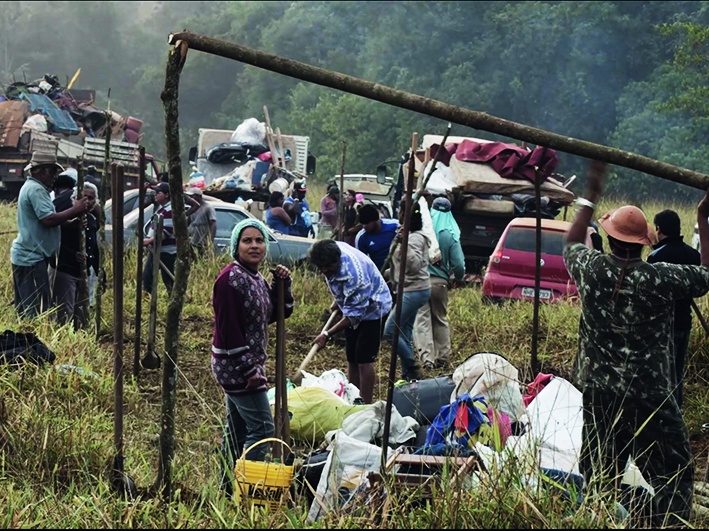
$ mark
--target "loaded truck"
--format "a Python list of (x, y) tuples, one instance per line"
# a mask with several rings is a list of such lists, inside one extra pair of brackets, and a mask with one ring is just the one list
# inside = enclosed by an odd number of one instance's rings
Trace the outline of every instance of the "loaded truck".
[(199, 128), (198, 144), (190, 149), (188, 159), (193, 168), (189, 185), (204, 187), (203, 193), (232, 203), (240, 198), (245, 201), (267, 202), (271, 192), (275, 190), (286, 192), (293, 181), (305, 179), (315, 173), (315, 158), (309, 151), (310, 138), (306, 136), (274, 134), (254, 119), (250, 119), (234, 130)]
[[(436, 170), (431, 172), (435, 151), (443, 140), (443, 135), (423, 135), (422, 145), (414, 153), (415, 190), (419, 190), (430, 172), (430, 178), (425, 188), (432, 196), (446, 196), (451, 202), (453, 215), (461, 231), (460, 239), (466, 261), (466, 272), (476, 274), (485, 266), (506, 226), (514, 217), (536, 217), (536, 196), (533, 182), (522, 175), (523, 168), (509, 172), (504, 178), (493, 167), (493, 158), (485, 162), (462, 161), (456, 156), (460, 151), (449, 157), (443, 157), (436, 165)], [(555, 219), (564, 208), (574, 203), (574, 195), (568, 188), (575, 177), (568, 178), (553, 172), (541, 185), (541, 218)], [(449, 152), (467, 141), (472, 143), (473, 151), (482, 152), (480, 146), (489, 144), (484, 151), (501, 157), (510, 152), (532, 152), (528, 148), (514, 144), (494, 142), (478, 138), (449, 136), (445, 142)], [(397, 182), (393, 197), (394, 208), (398, 209), (407, 181), (411, 149), (401, 157)]]
[[(140, 163), (139, 154), (142, 122), (134, 117), (124, 117), (114, 112), (99, 110), (94, 106), (95, 90), (68, 90), (59, 85), (55, 77), (45, 75), (45, 79), (32, 83), (13, 83), (6, 88), (4, 96), (0, 96), (0, 198), (7, 200), (15, 199), (26, 177), (25, 169), (34, 151), (55, 154), (60, 165), (67, 167), (77, 167), (80, 159), (85, 169), (94, 165), (100, 177), (104, 169), (106, 135), (111, 128), (110, 161), (123, 163), (125, 170), (125, 189), (134, 188), (138, 185)], [(146, 177), (151, 180), (156, 179), (159, 170), (155, 160), (151, 155), (146, 154)]]

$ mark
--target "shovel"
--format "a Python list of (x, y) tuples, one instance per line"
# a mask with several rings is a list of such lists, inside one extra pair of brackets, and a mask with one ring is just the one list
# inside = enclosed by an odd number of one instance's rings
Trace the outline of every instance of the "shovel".
[[(320, 347), (315, 343), (311, 348), (309, 352), (291, 378), (291, 381), (296, 385), (300, 385), (302, 381), (303, 376), (302, 372), (319, 350)], [(321, 331), (327, 330), (335, 321), (340, 310), (334, 310), (331, 314), (328, 320)]]

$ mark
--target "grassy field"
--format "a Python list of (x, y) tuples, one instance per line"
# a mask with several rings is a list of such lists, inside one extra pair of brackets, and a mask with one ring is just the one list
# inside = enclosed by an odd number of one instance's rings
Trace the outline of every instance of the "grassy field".
[[(244, 511), (217, 489), (217, 450), (223, 417), (223, 395), (210, 373), (209, 356), (212, 312), (210, 303), (213, 280), (230, 258), (202, 259), (192, 266), (180, 330), (179, 379), (177, 383), (176, 444), (173, 477), (177, 492), (170, 504), (147, 494), (157, 475), (161, 371), (142, 371), (137, 380), (132, 378), (135, 325), (136, 255), (130, 252), (125, 259), (124, 355), (126, 366), (124, 424), (126, 471), (144, 493), (136, 500), (126, 502), (112, 492), (108, 476), (113, 456), (113, 300), (110, 288), (104, 296), (102, 331), (97, 339), (93, 330), (74, 332), (68, 326), (58, 327), (50, 319), (18, 320), (12, 306), (12, 281), (9, 250), (16, 226), (14, 205), (0, 205), (0, 246), (6, 254), (0, 265), (0, 330), (33, 331), (57, 354), (56, 364), (83, 368), (88, 374), (52, 367), (13, 369), (0, 365), (0, 506), (0, 527), (123, 528), (303, 528), (308, 508), (299, 498), (291, 508), (272, 514)], [(317, 522), (317, 527), (334, 528), (607, 528), (616, 526), (612, 495), (588, 496), (580, 507), (548, 491), (528, 488), (513, 465), (489, 476), (482, 489), (442, 489), (434, 494), (435, 503), (416, 504), (417, 494), (390, 496), (390, 520), (379, 522), (371, 499), (345, 514), (331, 514)], [(452, 291), (450, 306), (454, 366), (475, 352), (491, 351), (505, 355), (519, 370), (522, 384), (533, 380), (530, 364), (533, 304), (520, 301), (499, 306), (483, 305), (477, 284)], [(322, 324), (322, 317), (331, 301), (322, 278), (308, 270), (294, 271), (295, 312), (287, 322), (287, 367), (289, 373), (299, 365)], [(685, 385), (685, 417), (692, 438), (698, 479), (705, 478), (707, 447), (700, 425), (709, 420), (708, 339), (695, 318)], [(538, 349), (543, 371), (570, 379), (571, 364), (576, 350), (579, 307), (571, 303), (541, 306)], [(307, 370), (316, 374), (334, 367), (346, 369), (343, 347), (337, 341), (318, 354)], [(690, 241), (695, 218), (694, 206), (647, 204), (642, 206), (649, 218), (664, 208), (675, 208), (682, 216), (685, 241)], [(375, 399), (385, 399), (390, 352), (383, 346), (378, 360)], [(167, 297), (161, 284), (157, 346), (162, 354)], [(143, 356), (147, 329), (147, 304), (143, 304), (143, 344), (139, 352)], [(322, 194), (316, 190), (308, 194), (314, 209)], [(270, 353), (275, 352), (275, 325), (271, 328)], [(618, 204), (607, 201), (598, 208), (600, 213)], [(709, 315), (706, 299), (697, 301), (703, 313)], [(275, 365), (271, 356), (268, 371), (272, 378)]]

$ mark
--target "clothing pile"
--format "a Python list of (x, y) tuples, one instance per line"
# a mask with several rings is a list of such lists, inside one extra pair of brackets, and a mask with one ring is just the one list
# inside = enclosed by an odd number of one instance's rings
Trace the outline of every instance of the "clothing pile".
[(112, 140), (116, 140), (137, 143), (141, 142), (143, 122), (131, 116), (125, 117), (113, 111), (108, 112), (95, 106), (95, 90), (66, 89), (59, 81), (56, 75), (47, 74), (32, 82), (15, 82), (7, 86), (4, 95), (0, 95), (0, 129), (11, 131), (10, 125), (21, 125), (16, 134), (0, 134), (0, 145), (10, 147), (18, 147), (21, 141), (21, 132), (32, 130), (50, 134), (75, 135), (94, 138), (105, 138), (110, 130)]

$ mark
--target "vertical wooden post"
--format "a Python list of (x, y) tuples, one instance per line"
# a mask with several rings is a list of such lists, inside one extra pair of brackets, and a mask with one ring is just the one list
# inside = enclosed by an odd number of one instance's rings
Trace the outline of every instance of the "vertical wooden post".
[[(78, 316), (77, 327), (83, 329), (87, 327), (89, 320), (90, 307), (89, 300), (88, 271), (88, 262), (81, 267), (78, 298), (78, 312), (75, 311), (75, 316)], [(77, 178), (76, 195), (78, 200), (84, 196), (84, 174), (83, 161), (80, 156), (77, 160)], [(82, 224), (79, 230), (79, 251), (86, 257), (86, 230)], [(82, 215), (85, 219), (89, 214)]]
[(542, 239), (541, 222), (541, 185), (540, 181), (541, 177), (538, 171), (535, 174), (535, 183), (534, 181), (535, 195), (536, 225), (535, 232), (536, 241), (535, 254), (535, 288), (533, 312), (533, 321), (531, 355), (531, 366), (532, 374), (530, 377), (530, 382), (538, 373), (540, 369), (538, 361), (538, 342), (539, 320), (540, 288), (541, 262), (541, 243)]
[(345, 238), (344, 229), (345, 222), (344, 217), (344, 209), (345, 205), (344, 194), (344, 175), (346, 155), (346, 150), (347, 144), (344, 139), (342, 142), (342, 151), (341, 168), (339, 182), (340, 193), (339, 197), (337, 222), (338, 232), (333, 238), (343, 242)]
[(409, 161), (409, 167), (405, 197), (404, 224), (401, 245), (401, 256), (395, 306), (395, 318), (394, 335), (392, 341), (390, 364), (387, 385), (387, 396), (382, 440), (381, 475), (387, 474), (386, 466), (389, 432), (390, 434), (391, 411), (398, 356), (398, 342), (402, 309), (401, 305), (403, 298), (403, 289), (406, 269), (405, 265), (408, 247), (408, 242), (411, 219), (412, 205), (412, 193), (414, 186), (414, 160), (418, 146), (418, 133), (414, 132), (412, 138), (411, 155)]
[[(98, 248), (99, 270), (97, 275), (97, 279), (95, 291), (95, 333), (97, 340), (101, 333), (102, 303), (102, 297), (104, 290), (104, 279), (106, 278), (105, 265), (105, 256), (107, 248), (107, 244), (105, 234), (105, 216), (103, 208), (100, 209)], [(104, 163), (99, 192), (99, 199), (101, 206), (105, 205), (107, 199), (106, 189), (110, 185), (112, 189), (112, 183), (107, 182), (111, 179), (109, 172), (109, 167), (111, 159), (111, 152), (110, 148), (112, 131), (110, 126), (112, 117), (110, 112), (107, 110), (105, 114), (108, 126), (106, 130), (104, 156)], [(119, 202), (122, 206), (122, 195), (120, 198), (112, 197), (112, 204)], [(114, 225), (112, 228), (114, 238), (116, 230)]]
[(138, 198), (138, 232), (136, 286), (136, 298), (135, 303), (136, 307), (133, 368), (133, 377), (138, 378), (140, 370), (140, 360), (142, 325), (142, 291), (143, 253), (144, 248), (143, 242), (144, 209), (145, 195), (146, 169), (145, 148), (141, 146), (139, 150), (139, 154), (140, 160), (138, 185), (139, 189)]

